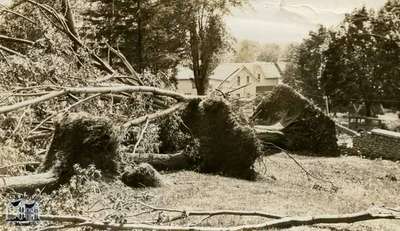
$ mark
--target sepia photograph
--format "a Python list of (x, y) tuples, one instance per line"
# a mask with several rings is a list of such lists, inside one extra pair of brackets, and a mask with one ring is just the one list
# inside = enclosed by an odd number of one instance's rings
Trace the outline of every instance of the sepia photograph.
[(101, 230), (176, 231), (400, 231), (400, 0), (0, 0), (0, 231), (42, 231), (59, 230), (78, 231)]

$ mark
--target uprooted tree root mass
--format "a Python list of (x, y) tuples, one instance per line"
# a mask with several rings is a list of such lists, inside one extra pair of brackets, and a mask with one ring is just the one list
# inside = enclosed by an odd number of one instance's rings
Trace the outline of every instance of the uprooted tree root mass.
[(55, 129), (52, 141), (47, 153), (45, 160), (41, 169), (42, 172), (51, 170), (60, 176), (67, 180), (74, 173), (73, 166), (77, 164), (84, 168), (93, 165), (105, 175), (110, 176), (114, 176), (118, 175), (119, 157), (118, 151), (119, 145), (118, 133), (109, 120), (82, 113), (72, 113), (61, 118), (55, 124)]
[(198, 167), (201, 172), (214, 173), (221, 173), (226, 175), (248, 179), (254, 178), (254, 174), (253, 165), (256, 159), (261, 155), (260, 144), (256, 136), (254, 129), (251, 127), (236, 114), (228, 102), (221, 98), (212, 99), (210, 98), (202, 101), (192, 101), (182, 114), (182, 119), (191, 131), (194, 137), (199, 140), (198, 159)]
[(337, 156), (340, 154), (338, 150), (336, 134), (335, 122), (327, 116), (317, 107), (313, 103), (290, 87), (282, 84), (274, 88), (272, 92), (265, 96), (257, 107), (255, 111), (252, 119), (257, 120), (268, 125), (272, 125), (279, 122), (284, 127), (281, 131), (285, 139), (281, 141), (287, 149), (294, 151), (310, 151), (317, 155), (328, 156)]

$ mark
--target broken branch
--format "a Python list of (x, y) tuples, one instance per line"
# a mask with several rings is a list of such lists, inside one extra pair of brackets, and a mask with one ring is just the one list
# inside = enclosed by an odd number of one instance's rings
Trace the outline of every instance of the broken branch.
[(129, 121), (122, 126), (126, 129), (132, 126), (138, 125), (143, 123), (147, 120), (149, 120), (149, 121), (164, 117), (177, 111), (183, 109), (186, 104), (187, 103), (179, 103), (165, 110), (161, 111), (151, 114), (140, 117), (133, 120)]
[(101, 95), (103, 95), (99, 93), (88, 97), (77, 102), (64, 109), (59, 112), (55, 113), (51, 115), (46, 118), (41, 122), (33, 129), (28, 133), (28, 136), (35, 131), (41, 127), (42, 125), (56, 116), (61, 113), (65, 114), (67, 112), (72, 109), (72, 108), (77, 106), (92, 99)]
[(5, 51), (11, 54), (16, 55), (21, 57), (26, 58), (26, 56), (16, 51), (9, 48), (5, 47), (1, 45), (0, 44), (0, 49)]
[[(174, 226), (160, 225), (138, 224), (122, 224), (93, 221), (87, 218), (70, 216), (55, 216), (41, 215), (39, 219), (46, 221), (63, 222), (78, 223), (74, 225), (62, 226), (57, 226), (57, 228), (85, 227), (89, 227), (97, 229), (128, 230), (141, 230), (164, 231), (236, 231), (259, 230), (263, 230), (273, 228), (281, 229), (299, 226), (321, 224), (353, 223), (362, 221), (382, 219), (400, 219), (400, 214), (395, 210), (383, 208), (378, 208), (376, 209), (369, 209), (363, 212), (338, 215), (328, 215), (299, 217), (287, 217), (261, 223), (257, 224), (228, 227), (209, 227), (187, 226)], [(50, 231), (55, 229), (46, 229)]]
[(250, 211), (228, 210), (184, 210), (176, 209), (160, 208), (151, 206), (144, 203), (139, 203), (142, 205), (152, 210), (153, 211), (161, 211), (165, 212), (182, 213), (185, 217), (194, 216), (211, 216), (226, 215), (247, 216), (263, 217), (264, 218), (279, 219), (283, 217), (283, 216), (267, 213), (259, 211)]
[(0, 39), (3, 40), (14, 42), (26, 44), (32, 46), (36, 43), (34, 41), (18, 38), (11, 37), (3, 35), (0, 35)]
[[(109, 87), (86, 87), (78, 88), (80, 87), (70, 88), (63, 88), (62, 90), (51, 92), (46, 95), (40, 97), (25, 101), (20, 102), (12, 105), (0, 107), (0, 114), (5, 113), (16, 110), (20, 108), (35, 104), (53, 99), (63, 95), (72, 94), (100, 94), (119, 93), (123, 92), (134, 93), (151, 93), (157, 95), (167, 96), (176, 99), (176, 100), (186, 102), (200, 97), (196, 96), (186, 96), (182, 94), (172, 91), (162, 89), (154, 87), (140, 86), (129, 86), (121, 85), (123, 86)], [(139, 119), (134, 120), (133, 124), (139, 124), (135, 121)], [(151, 117), (156, 117), (159, 115), (154, 115)], [(174, 111), (178, 109), (174, 106), (175, 110)], [(154, 118), (148, 117), (152, 120)]]

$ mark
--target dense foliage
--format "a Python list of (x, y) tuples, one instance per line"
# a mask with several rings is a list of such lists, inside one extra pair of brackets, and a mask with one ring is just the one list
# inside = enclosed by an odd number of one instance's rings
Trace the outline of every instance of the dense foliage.
[(286, 82), (302, 92), (305, 96), (309, 97), (322, 106), (322, 96), (327, 96), (334, 108), (347, 107), (353, 104), (365, 104), (365, 115), (372, 115), (372, 108), (374, 104), (381, 104), (399, 107), (400, 101), (398, 97), (400, 93), (399, 69), (398, 64), (400, 60), (400, 13), (398, 9), (400, 5), (400, 0), (390, 0), (377, 12), (369, 10), (364, 7), (355, 10), (346, 16), (342, 23), (336, 28), (329, 30), (322, 27), (316, 32), (311, 32), (309, 38), (305, 39), (301, 45), (292, 52), (291, 64), (286, 73)]

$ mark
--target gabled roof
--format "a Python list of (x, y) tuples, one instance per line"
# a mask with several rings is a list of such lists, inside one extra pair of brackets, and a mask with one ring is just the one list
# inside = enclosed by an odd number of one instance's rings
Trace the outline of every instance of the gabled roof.
[(269, 79), (270, 78), (280, 78), (281, 76), (280, 72), (276, 65), (274, 63), (270, 62), (255, 62), (250, 64), (254, 65), (258, 65), (260, 67), (264, 74), (265, 78)]
[[(280, 78), (281, 76), (280, 72), (278, 68), (274, 63), (270, 62), (253, 62), (251, 63), (221, 63), (214, 69), (209, 77), (209, 79), (219, 80), (222, 81), (228, 78), (237, 72), (243, 70), (241, 69), (246, 68), (248, 72), (252, 75), (254, 75), (256, 69), (259, 67), (264, 74), (265, 78)], [(181, 80), (189, 80), (194, 78), (193, 71), (189, 67), (183, 66), (177, 66), (177, 74), (176, 79)]]
[(286, 70), (288, 62), (282, 61), (278, 61), (276, 64), (278, 68), (282, 75)]
[(244, 68), (244, 65), (240, 63), (223, 63), (219, 65), (214, 69), (209, 78), (211, 79), (220, 80), (222, 81), (226, 79), (230, 76), (234, 74)]

